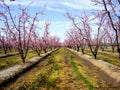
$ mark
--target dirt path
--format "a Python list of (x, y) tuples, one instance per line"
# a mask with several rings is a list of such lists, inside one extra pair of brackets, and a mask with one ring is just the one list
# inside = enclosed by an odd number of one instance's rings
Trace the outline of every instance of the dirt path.
[(98, 68), (97, 68), (89, 62), (83, 59), (80, 59), (80, 57), (72, 53), (66, 49), (64, 48), (62, 48), (57, 51), (53, 53), (45, 59), (39, 63), (39, 64), (29, 71), (22, 75), (16, 80), (10, 84), (9, 84), (4, 87), (0, 89), (3, 90), (120, 90), (120, 86), (117, 86), (119, 85), (113, 83), (113, 79), (112, 79), (108, 76), (102, 71)]
[(85, 61), (87, 60), (82, 60), (80, 61), (79, 61), (78, 65), (82, 66), (85, 71), (85, 73), (91, 80), (92, 83), (93, 81), (95, 88), (95, 90), (120, 90), (120, 86), (117, 84), (113, 82), (115, 81), (106, 74), (98, 68), (93, 65), (89, 62)]
[[(104, 72), (104, 71), (97, 67), (93, 64), (90, 62), (88, 61), (90, 60), (83, 59), (83, 56), (82, 58), (80, 53), (78, 56), (75, 54), (74, 54), (78, 59), (79, 57), (79, 61), (75, 61), (76, 63), (77, 65), (78, 63), (78, 68), (80, 65), (85, 72), (84, 73), (90, 78), (92, 83), (94, 84), (95, 88), (95, 90), (120, 90), (120, 84), (118, 83), (112, 78)], [(99, 65), (100, 64), (104, 66), (104, 64), (108, 65), (103, 61), (101, 61), (101, 64), (99, 61)], [(111, 67), (110, 67), (106, 69), (106, 71), (110, 71), (108, 70), (111, 69)], [(105, 67), (100, 67), (103, 68)], [(111, 75), (113, 74), (112, 72)], [(118, 78), (120, 77), (115, 77)], [(87, 59), (87, 56), (86, 57)]]
[(63, 51), (62, 53), (63, 61), (64, 59), (63, 64), (63, 73), (62, 74), (64, 75), (60, 75), (64, 77), (62, 77), (63, 81), (62, 79), (63, 82), (60, 83), (61, 87), (60, 86), (60, 90), (87, 90), (87, 87), (84, 87), (84, 86), (80, 80), (76, 78), (76, 77), (72, 69), (69, 58), (68, 59), (69, 55), (67, 55), (67, 52)]

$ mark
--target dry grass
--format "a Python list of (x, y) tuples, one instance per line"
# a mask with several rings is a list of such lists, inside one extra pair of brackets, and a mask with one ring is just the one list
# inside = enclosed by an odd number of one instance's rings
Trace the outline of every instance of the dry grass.
[(53, 53), (45, 59), (38, 64), (38, 65), (28, 72), (22, 76), (15, 82), (5, 90), (25, 90), (77, 90), (75, 89), (81, 90), (79, 89), (88, 90), (94, 90), (94, 88), (100, 90), (110, 90), (112, 89), (107, 89), (105, 88), (109, 86), (104, 79), (103, 81), (102, 76), (99, 75), (99, 69), (94, 67), (95, 66), (89, 65), (89, 63), (84, 61), (84, 59), (78, 59), (80, 58), (76, 55), (70, 52), (66, 49), (64, 48), (62, 48), (57, 51)]
[[(107, 50), (103, 51), (99, 51), (97, 57), (97, 59), (100, 59), (108, 62), (112, 64), (116, 65), (120, 67), (120, 61), (118, 57), (118, 53), (117, 52), (113, 53), (111, 52), (113, 51)], [(85, 49), (85, 54), (87, 54), (91, 56), (93, 56), (91, 52), (89, 52), (91, 51), (87, 49), (86, 51)]]
[[(9, 67), (18, 63), (21, 63), (22, 61), (19, 55), (15, 55), (13, 56), (2, 58), (0, 58), (0, 70), (2, 70)], [(26, 60), (28, 60), (33, 57), (37, 56), (36, 52), (32, 51), (33, 52), (29, 52), (26, 58)]]

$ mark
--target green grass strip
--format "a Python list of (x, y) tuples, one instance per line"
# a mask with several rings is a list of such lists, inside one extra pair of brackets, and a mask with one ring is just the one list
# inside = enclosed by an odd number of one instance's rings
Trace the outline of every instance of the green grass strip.
[[(118, 55), (119, 54), (115, 53), (105, 51), (101, 52), (103, 51), (99, 52), (98, 51), (97, 59), (100, 59), (109, 63), (116, 65), (120, 67), (120, 61), (118, 57)], [(85, 50), (85, 53), (91, 56), (93, 56), (91, 52), (89, 51), (91, 50)]]
[(71, 57), (71, 64), (74, 71), (77, 75), (80, 80), (81, 78), (84, 82), (89, 88), (89, 90), (95, 90), (93, 85), (91, 83), (85, 76), (80, 73), (78, 68), (72, 59)]

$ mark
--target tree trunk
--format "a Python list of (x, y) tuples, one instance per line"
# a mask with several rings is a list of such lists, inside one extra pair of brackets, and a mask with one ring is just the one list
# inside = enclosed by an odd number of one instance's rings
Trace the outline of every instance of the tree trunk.
[(22, 59), (23, 63), (25, 63), (25, 59)]
[(97, 54), (95, 54), (97, 53), (93, 54), (95, 59), (97, 59)]
[(120, 48), (118, 48), (119, 58), (120, 60)]
[(4, 54), (7, 54), (7, 50), (5, 48), (4, 50)]
[(100, 46), (101, 50), (104, 51), (104, 46)]
[(81, 49), (82, 53), (83, 55), (84, 53), (84, 48)]
[(25, 57), (21, 57), (23, 63), (25, 63)]
[(89, 46), (90, 50), (93, 55), (96, 60), (97, 58), (97, 54), (98, 48), (97, 46), (93, 52), (93, 50), (90, 44)]
[(40, 53), (37, 53), (38, 56), (40, 56)]
[(114, 54), (114, 47), (115, 46), (111, 45), (112, 51)]
[(43, 49), (45, 53), (47, 53), (46, 49)]
[(7, 50), (8, 50), (6, 46), (3, 47), (4, 51), (4, 54), (7, 54)]
[(20, 49), (19, 52), (21, 58), (23, 63), (25, 63), (25, 59), (26, 57), (24, 55), (24, 51)]
[(79, 46), (77, 46), (77, 52), (79, 52)]
[(38, 56), (40, 56), (41, 50), (34, 50), (36, 51)]

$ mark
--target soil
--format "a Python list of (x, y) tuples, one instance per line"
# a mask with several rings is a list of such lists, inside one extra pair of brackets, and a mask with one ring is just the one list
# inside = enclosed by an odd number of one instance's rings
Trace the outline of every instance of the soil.
[(72, 69), (72, 67), (70, 63), (70, 59), (67, 57), (69, 56), (68, 53), (67, 54), (64, 50), (62, 53), (63, 59), (63, 72), (65, 73), (61, 73), (64, 75), (61, 75), (63, 80), (62, 79), (63, 83), (62, 81), (59, 86), (60, 86), (60, 90), (88, 90), (88, 89), (84, 84), (83, 86), (83, 82), (81, 80), (77, 79), (75, 74), (74, 73)]
[[(93, 84), (95, 88), (95, 90), (120, 90), (120, 87), (118, 83), (113, 81), (115, 80), (113, 79), (108, 75), (104, 72), (95, 66), (93, 64), (82, 58), (81, 58), (75, 54), (70, 52), (65, 49), (61, 49), (53, 53), (45, 59), (40, 62), (36, 66), (20, 76), (15, 80), (5, 86), (0, 88), (0, 90), (15, 90), (24, 82), (30, 83), (40, 72), (43, 72), (43, 70), (48, 70), (52, 66), (48, 65), (49, 60), (55, 56), (54, 59), (59, 61), (60, 64), (62, 69), (58, 71), (60, 72), (57, 74), (61, 81), (58, 83), (54, 83), (56, 84), (54, 88), (50, 89), (51, 88), (44, 87), (44, 89), (41, 89), (39, 86), (38, 90), (89, 90), (87, 86), (82, 79), (78, 79), (76, 76), (75, 72), (74, 72), (70, 62), (70, 55), (72, 55), (75, 59), (74, 61), (78, 68), (81, 67), (84, 72), (84, 73), (90, 80)], [(50, 77), (52, 74), (51, 72), (48, 76)], [(59, 59), (58, 57), (59, 54)], [(57, 53), (58, 52), (60, 53)]]
[(20, 76), (15, 80), (12, 82), (8, 84), (3, 87), (2, 86), (0, 90), (16, 90), (21, 83), (26, 82), (26, 81), (34, 78), (34, 76), (36, 76), (39, 72), (47, 63), (45, 63), (49, 60), (47, 59), (46, 59), (42, 61), (33, 68), (28, 71)]
[(90, 56), (86, 55), (82, 55), (79, 53), (75, 51), (75, 53), (72, 49), (72, 51), (70, 50), (71, 52), (79, 58), (79, 66), (85, 67), (86, 74), (90, 77), (94, 77), (95, 78), (95, 82), (97, 82), (97, 88), (96, 86), (95, 90), (120, 90), (120, 82), (118, 82), (117, 78), (119, 79), (119, 77), (113, 77), (116, 76), (114, 75), (119, 76), (120, 74), (120, 70), (119, 72), (118, 68), (120, 69), (119, 67), (106, 62), (102, 60), (96, 60), (94, 59)]

